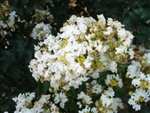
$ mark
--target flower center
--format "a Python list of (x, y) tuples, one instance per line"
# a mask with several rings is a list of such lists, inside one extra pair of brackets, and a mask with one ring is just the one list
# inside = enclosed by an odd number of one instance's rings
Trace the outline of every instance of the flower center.
[(115, 79), (111, 79), (110, 84), (112, 86), (117, 86), (118, 84), (118, 83)]
[(83, 68), (84, 66), (84, 64), (83, 64), (86, 59), (84, 55), (80, 55), (77, 59), (77, 61)]
[(144, 101), (144, 99), (145, 98), (141, 97), (135, 102), (140, 103)]
[(68, 44), (68, 40), (67, 39), (63, 39), (61, 42), (61, 46), (64, 47)]
[(140, 86), (144, 88), (144, 89), (148, 89), (149, 87), (149, 85), (147, 81), (143, 80), (141, 80)]

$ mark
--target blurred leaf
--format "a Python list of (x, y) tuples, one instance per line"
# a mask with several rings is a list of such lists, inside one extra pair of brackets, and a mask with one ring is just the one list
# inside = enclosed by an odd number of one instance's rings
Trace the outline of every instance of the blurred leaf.
[(136, 40), (136, 44), (139, 44), (140, 45), (145, 43), (145, 39), (147, 38), (146, 34), (141, 34), (143, 33), (135, 35)]
[(22, 6), (26, 5), (29, 1), (30, 0), (21, 0), (21, 4)]
[(29, 50), (25, 50), (24, 54), (21, 60), (23, 64), (26, 64), (27, 65), (31, 59), (32, 57), (32, 52)]
[(13, 6), (16, 6), (19, 1), (20, 0), (8, 0), (9, 4)]
[(21, 40), (12, 40), (11, 42), (10, 40), (10, 45), (13, 46), (13, 51), (15, 55), (16, 55), (18, 59), (21, 59), (24, 53), (25, 47), (24, 49), (23, 41)]
[(38, 82), (38, 86), (36, 87), (35, 92), (37, 92), (37, 95), (46, 94), (47, 90), (48, 91), (50, 84), (50, 83), (51, 82), (47, 81), (42, 82), (44, 83)]
[(10, 72), (11, 72), (13, 77), (16, 82), (18, 82), (18, 80), (19, 80), (21, 76), (20, 75), (20, 71), (17, 67), (11, 66), (10, 68)]
[(53, 4), (53, 0), (45, 0), (45, 2), (51, 4), (52, 5)]
[(10, 65), (15, 59), (15, 57), (13, 53), (9, 51), (5, 50), (3, 51), (2, 52), (2, 57), (1, 55), (0, 60), (4, 60), (8, 62)]
[(42, 83), (41, 89), (41, 93), (44, 94), (46, 94), (47, 90), (48, 91), (50, 84), (50, 82), (48, 81), (44, 81), (46, 82)]
[(9, 67), (10, 63), (4, 60), (0, 60), (0, 70), (5, 70)]

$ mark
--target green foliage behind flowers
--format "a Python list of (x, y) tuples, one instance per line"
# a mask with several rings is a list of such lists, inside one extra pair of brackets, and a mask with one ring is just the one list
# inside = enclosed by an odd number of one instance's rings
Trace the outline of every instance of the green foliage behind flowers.
[[(30, 91), (30, 92), (35, 90), (40, 93), (39, 94), (43, 92), (44, 93), (45, 92), (44, 88), (43, 90), (39, 90), (43, 85), (46, 86), (45, 84), (40, 84), (35, 82), (30, 73), (28, 67), (29, 62), (32, 58), (34, 53), (34, 45), (38, 42), (37, 38), (41, 40), (45, 38), (45, 36), (51, 33), (51, 28), (50, 24), (52, 23), (53, 17), (49, 11), (44, 6), (44, 5), (41, 5), (39, 10), (37, 6), (35, 9), (35, 5), (40, 3), (39, 2), (41, 1), (33, 1), (31, 2), (27, 0), (19, 0), (21, 1), (15, 0), (5, 0), (1, 2), (0, 7), (1, 12), (0, 13), (0, 112), (8, 111), (11, 112), (15, 110), (14, 103), (11, 98), (20, 93), (22, 93)], [(40, 35), (34, 36), (35, 31), (34, 30), (39, 23), (40, 26), (38, 27), (42, 30), (35, 32)], [(42, 3), (43, 4), (47, 2), (42, 2)], [(37, 39), (35, 40), (32, 39)]]

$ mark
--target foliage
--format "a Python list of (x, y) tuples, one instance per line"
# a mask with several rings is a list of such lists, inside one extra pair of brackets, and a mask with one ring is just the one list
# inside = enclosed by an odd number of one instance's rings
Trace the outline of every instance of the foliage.
[[(124, 24), (126, 29), (130, 30), (133, 34), (135, 36), (134, 41), (134, 45), (141, 45), (144, 47), (149, 48), (150, 40), (149, 41), (150, 35), (150, 1), (148, 0), (88, 0), (8, 0), (8, 3), (6, 2), (7, 0), (0, 0), (0, 60), (0, 112), (8, 111), (12, 113), (15, 109), (14, 103), (12, 100), (13, 97), (16, 97), (19, 93), (32, 92), (36, 92), (36, 97), (40, 96), (42, 93), (45, 94), (48, 92), (49, 84), (48, 86), (47, 82), (42, 83), (38, 82), (38, 83), (34, 80), (28, 67), (30, 61), (34, 56), (34, 45), (37, 45), (39, 41), (32, 39), (31, 32), (39, 22), (43, 22), (51, 25), (51, 31), (53, 35), (57, 35), (58, 31), (62, 27), (64, 22), (72, 15), (74, 14), (78, 16), (91, 16), (95, 18), (97, 14), (104, 14), (105, 17), (110, 17), (114, 19), (118, 20)], [(45, 19), (38, 21), (32, 18), (35, 13), (36, 9), (49, 11), (54, 17), (52, 24), (49, 19)], [(5, 29), (1, 27), (1, 21), (7, 24), (8, 20), (10, 11), (16, 11), (16, 15), (17, 15), (14, 26), (9, 27)], [(143, 112), (148, 113), (150, 109), (144, 106), (140, 112), (143, 113)], [(75, 95), (76, 90), (72, 89), (69, 93)], [(76, 106), (70, 106), (69, 107), (70, 103), (67, 108), (76, 109)], [(69, 102), (73, 105), (76, 104), (72, 101)], [(22, 22), (17, 21), (19, 17)], [(4, 4), (6, 8), (2, 7)], [(122, 90), (119, 92), (124, 93)], [(124, 65), (122, 67), (124, 70)]]

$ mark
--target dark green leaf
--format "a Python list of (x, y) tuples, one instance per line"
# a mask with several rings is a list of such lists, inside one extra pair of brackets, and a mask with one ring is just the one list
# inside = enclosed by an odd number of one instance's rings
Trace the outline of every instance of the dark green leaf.
[(14, 61), (15, 57), (13, 53), (9, 51), (6, 50), (2, 52), (2, 56), (1, 56), (0, 60), (4, 60), (10, 63), (10, 64)]
[(10, 63), (4, 60), (0, 60), (0, 70), (5, 70), (9, 67)]
[(135, 38), (136, 45), (137, 44), (139, 44), (140, 45), (145, 43), (145, 39), (147, 38), (146, 34), (141, 34), (143, 33), (135, 35), (136, 40)]
[(11, 66), (10, 68), (10, 72), (11, 72), (13, 77), (16, 82), (18, 82), (19, 78), (20, 80), (21, 74), (20, 76), (20, 71), (17, 67)]
[(130, 17), (129, 17), (125, 19), (123, 23), (125, 26), (125, 28), (131, 31), (135, 30), (136, 29), (136, 25), (132, 22), (133, 20), (132, 21)]
[(48, 91), (50, 84), (50, 82), (48, 81), (44, 81), (46, 82), (42, 83), (41, 90), (41, 94), (46, 94), (47, 90)]
[(32, 57), (32, 52), (29, 50), (25, 50), (24, 54), (21, 60), (23, 64), (28, 64)]
[(8, 0), (10, 5), (15, 6), (16, 6), (19, 1), (20, 0)]
[(21, 0), (21, 4), (22, 6), (26, 5), (29, 1), (30, 0)]
[(53, 0), (45, 0), (45, 2), (51, 4), (52, 5), (53, 4)]

